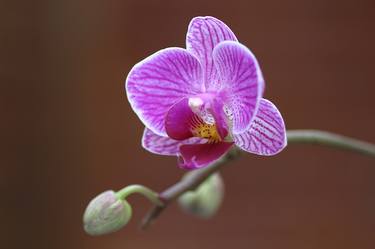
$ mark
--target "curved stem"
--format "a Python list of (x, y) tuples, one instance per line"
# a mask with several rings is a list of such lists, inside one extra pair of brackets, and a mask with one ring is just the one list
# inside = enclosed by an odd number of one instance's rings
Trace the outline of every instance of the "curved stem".
[(180, 196), (184, 193), (188, 191), (193, 190), (197, 187), (206, 179), (212, 174), (219, 170), (226, 162), (233, 160), (239, 157), (240, 150), (235, 147), (230, 151), (210, 165), (204, 168), (192, 171), (190, 174), (183, 178), (178, 182), (165, 190), (159, 194), (159, 198), (163, 201), (164, 205), (162, 206), (156, 206), (151, 209), (146, 215), (143, 219), (141, 225), (141, 229), (147, 228), (160, 214), (168, 205), (171, 202)]
[[(161, 213), (168, 205), (171, 202), (187, 191), (193, 190), (201, 184), (208, 176), (217, 171), (227, 162), (236, 158), (240, 155), (240, 150), (237, 148), (233, 148), (232, 150), (215, 162), (205, 168), (193, 171), (190, 175), (182, 179), (178, 182), (165, 190), (159, 194), (159, 198), (163, 203), (165, 205), (155, 205), (146, 215), (142, 221), (141, 228), (147, 228)], [(327, 146), (335, 148), (344, 149), (375, 157), (375, 145), (355, 139), (328, 132), (316, 130), (291, 130), (287, 132), (288, 143), (293, 144), (303, 143), (308, 144), (315, 144)]]
[(375, 156), (375, 145), (370, 143), (351, 138), (329, 132), (316, 130), (291, 130), (287, 132), (288, 143), (292, 144), (293, 143), (298, 143), (315, 144), (322, 145), (339, 148), (340, 149), (344, 149), (356, 152), (362, 154), (371, 156)]
[(133, 184), (135, 185), (130, 185), (117, 192), (116, 194), (119, 199), (124, 200), (130, 195), (134, 193), (138, 193), (141, 194), (147, 198), (154, 204), (158, 206), (162, 206), (164, 205), (162, 201), (159, 199), (159, 195), (155, 192), (148, 188), (142, 185), (141, 185)]

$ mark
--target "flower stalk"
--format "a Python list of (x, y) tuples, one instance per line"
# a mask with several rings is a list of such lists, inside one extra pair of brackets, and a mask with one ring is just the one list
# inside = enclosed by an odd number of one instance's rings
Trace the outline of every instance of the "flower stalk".
[(157, 193), (146, 187), (142, 185), (134, 184), (135, 185), (130, 185), (117, 192), (116, 195), (119, 199), (124, 200), (130, 195), (136, 193), (140, 194), (147, 198), (149, 200), (154, 204), (158, 206), (162, 206), (164, 205)]
[[(155, 205), (145, 216), (141, 224), (142, 229), (147, 228), (162, 212), (172, 202), (187, 192), (194, 190), (199, 186), (210, 176), (221, 169), (226, 163), (239, 157), (241, 150), (235, 147), (219, 159), (204, 168), (191, 171), (187, 176), (182, 178), (181, 180), (160, 193), (155, 192), (145, 186), (139, 185), (130, 185), (117, 192), (107, 191), (99, 195), (90, 203), (85, 212), (84, 219), (84, 225), (86, 232), (92, 235), (100, 235), (117, 231), (128, 223), (132, 215), (132, 210), (126, 199), (129, 195), (136, 193), (143, 195)], [(313, 144), (351, 151), (365, 155), (375, 157), (375, 145), (370, 143), (329, 132), (314, 130), (291, 130), (287, 132), (288, 144)]]
[(289, 130), (287, 133), (288, 144), (297, 143), (314, 144), (331, 147), (339, 149), (343, 149), (359, 153), (365, 155), (371, 156), (375, 156), (375, 145), (370, 143), (366, 142), (329, 132), (317, 130)]
[[(223, 165), (227, 162), (238, 158), (240, 154), (240, 150), (234, 147), (233, 149), (216, 161), (205, 168), (193, 171), (189, 176), (184, 178), (164, 191), (159, 194), (159, 197), (163, 199), (165, 206), (156, 206), (149, 211), (142, 221), (141, 228), (144, 229), (148, 227), (162, 212), (168, 205), (172, 201), (179, 197), (184, 193), (188, 191), (193, 190), (209, 177), (212, 174), (220, 170)], [(319, 145), (356, 152), (361, 154), (375, 157), (375, 145), (370, 143), (329, 132), (317, 130), (289, 130), (287, 132), (288, 144), (314, 144)]]
[(190, 174), (183, 178), (178, 182), (168, 188), (159, 194), (159, 198), (163, 200), (164, 206), (155, 206), (146, 214), (141, 223), (140, 229), (145, 229), (156, 220), (156, 219), (169, 204), (176, 199), (186, 192), (193, 190), (196, 188), (210, 176), (214, 173), (218, 171), (226, 162), (231, 161), (239, 157), (240, 150), (234, 147), (227, 153), (215, 162), (204, 168), (192, 171)]

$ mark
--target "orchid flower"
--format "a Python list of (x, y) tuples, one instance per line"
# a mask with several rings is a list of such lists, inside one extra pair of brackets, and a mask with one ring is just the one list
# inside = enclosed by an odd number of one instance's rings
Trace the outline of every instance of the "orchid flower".
[(273, 103), (263, 98), (265, 83), (258, 63), (252, 52), (238, 41), (236, 37), (229, 27), (221, 21), (213, 17), (194, 17), (189, 25), (186, 40), (186, 48), (172, 47), (160, 50), (135, 65), (131, 70), (126, 80), (126, 88), (127, 96), (132, 108), (146, 127), (142, 139), (142, 144), (145, 149), (156, 154), (178, 156), (180, 167), (187, 169), (194, 169), (206, 166), (219, 158), (224, 154), (234, 145), (245, 151), (259, 155), (271, 156), (279, 152), (287, 145), (285, 125), (281, 114)]

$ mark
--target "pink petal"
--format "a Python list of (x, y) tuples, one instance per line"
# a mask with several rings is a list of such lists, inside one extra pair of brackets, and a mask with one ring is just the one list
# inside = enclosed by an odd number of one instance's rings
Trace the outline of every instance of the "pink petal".
[(129, 101), (134, 111), (145, 125), (155, 133), (161, 135), (166, 135), (164, 124), (165, 115), (174, 103), (187, 96), (202, 91), (202, 69), (197, 59), (183, 48), (168, 48), (159, 51), (140, 62), (133, 67), (128, 76), (126, 82), (126, 90)]
[(196, 17), (192, 19), (190, 23), (188, 28), (186, 40), (186, 44), (187, 50), (197, 57), (201, 64), (203, 68), (204, 74), (204, 81), (208, 89), (210, 84), (217, 82), (218, 78), (218, 74), (213, 64), (212, 53), (216, 45), (225, 40), (238, 41), (234, 34), (226, 24), (219, 20), (213, 17), (207, 16), (205, 17)]
[(193, 135), (191, 131), (191, 123), (193, 119), (196, 115), (189, 106), (188, 102), (189, 102), (188, 98), (184, 98), (171, 107), (166, 116), (165, 121), (165, 126), (168, 136), (176, 140), (183, 140), (192, 137)]
[(194, 144), (182, 145), (180, 147), (181, 159), (180, 163), (180, 167), (187, 169), (195, 169), (200, 168), (206, 166), (211, 163), (220, 158), (223, 154), (229, 150), (233, 143), (223, 142), (217, 143)]
[(142, 139), (142, 146), (147, 150), (155, 154), (172, 156), (176, 156), (180, 154), (179, 151), (179, 147), (184, 144), (197, 144), (202, 143), (205, 141), (202, 139), (194, 137), (183, 141), (180, 141), (174, 140), (168, 137), (160, 136), (154, 133), (150, 130), (146, 128), (145, 128)]
[(286, 130), (284, 122), (282, 117), (280, 113), (274, 104), (268, 100), (264, 99), (261, 99), (258, 111), (255, 118), (252, 122), (249, 130), (243, 133), (234, 136), (234, 141), (237, 146), (246, 151), (260, 155), (273, 155), (278, 153), (287, 145)]
[(257, 110), (260, 99), (263, 91), (264, 81), (257, 60), (250, 50), (240, 43), (231, 41), (225, 41), (216, 46), (213, 52), (213, 59), (220, 75), (220, 84), (218, 84), (216, 90), (221, 92), (227, 108), (233, 121), (233, 133), (238, 134), (248, 130), (251, 122)]

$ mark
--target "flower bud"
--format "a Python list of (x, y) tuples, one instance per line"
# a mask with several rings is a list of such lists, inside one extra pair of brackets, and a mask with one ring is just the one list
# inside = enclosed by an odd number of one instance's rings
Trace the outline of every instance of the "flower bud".
[(117, 197), (115, 192), (110, 190), (102, 193), (96, 197), (90, 202), (85, 211), (83, 219), (84, 225), (84, 229), (88, 234), (93, 235), (101, 235), (117, 231), (118, 230), (128, 223), (132, 215), (132, 210), (130, 205), (126, 201), (122, 200)]
[(224, 184), (222, 179), (219, 173), (215, 173), (198, 186), (196, 190), (187, 192), (182, 195), (178, 200), (179, 205), (187, 212), (202, 218), (210, 218), (216, 213), (220, 206), (222, 202), (224, 195)]

